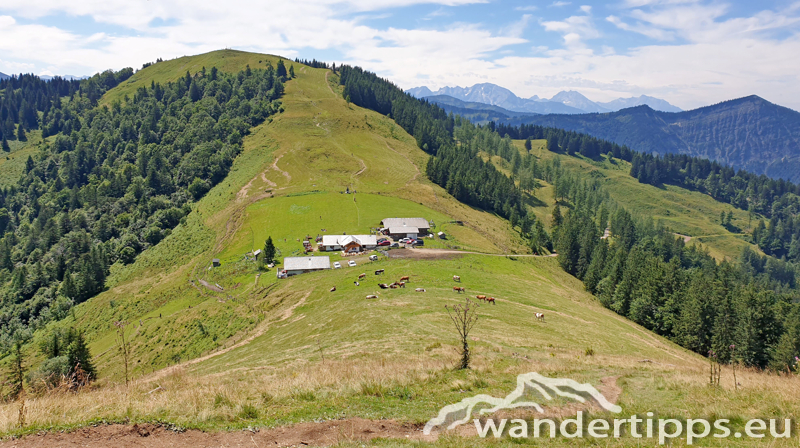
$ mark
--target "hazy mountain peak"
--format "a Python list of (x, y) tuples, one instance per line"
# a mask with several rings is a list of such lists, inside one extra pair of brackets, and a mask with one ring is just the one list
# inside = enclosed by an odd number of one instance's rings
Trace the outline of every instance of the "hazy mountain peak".
[(468, 87), (443, 87), (433, 91), (425, 86), (419, 86), (405, 91), (418, 98), (441, 95), (445, 95), (462, 101), (478, 103), (501, 107), (509, 111), (542, 114), (556, 113), (561, 114), (599, 113), (610, 112), (645, 104), (656, 110), (668, 112), (680, 112), (681, 110), (664, 100), (644, 95), (638, 97), (622, 98), (606, 103), (594, 102), (579, 92), (571, 90), (559, 92), (549, 99), (534, 95), (528, 98), (520, 98), (510, 90), (492, 83), (484, 82)]
[(562, 91), (553, 96), (550, 101), (560, 102), (560, 103), (588, 112), (607, 112), (610, 110), (590, 100), (580, 93), (579, 92), (570, 90), (571, 91)]
[(0, 80), (3, 80), (9, 78), (10, 76), (5, 74), (1, 72), (0, 73)]

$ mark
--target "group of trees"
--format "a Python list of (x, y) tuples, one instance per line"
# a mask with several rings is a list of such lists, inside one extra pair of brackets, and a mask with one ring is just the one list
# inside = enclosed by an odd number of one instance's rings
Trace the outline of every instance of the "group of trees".
[[(42, 128), (44, 137), (57, 134), (61, 126), (71, 130), (70, 115), (64, 115), (66, 110), (62, 98), (70, 98), (77, 94), (88, 99), (90, 105), (94, 106), (103, 93), (129, 78), (133, 73), (132, 69), (126, 68), (118, 72), (108, 71), (100, 73), (86, 80), (67, 80), (57, 77), (46, 81), (34, 75), (23, 74), (0, 81), (0, 138), (3, 150), (9, 151), (8, 140), (26, 141), (28, 131)], [(55, 123), (55, 128), (48, 127)]]
[(753, 242), (766, 253), (780, 258), (785, 257), (790, 260), (800, 261), (800, 185), (781, 179), (775, 179), (732, 168), (710, 160), (684, 155), (670, 154), (662, 156), (637, 153), (633, 156), (630, 174), (641, 182), (656, 185), (664, 183), (677, 185), (707, 193), (718, 201), (729, 203), (740, 209), (749, 211), (753, 215), (758, 214), (769, 218), (767, 225), (759, 221), (753, 231)]
[[(488, 125), (490, 129), (495, 130), (499, 135), (508, 136), (513, 139), (528, 140), (526, 141), (546, 139), (548, 150), (552, 152), (562, 152), (572, 155), (579, 154), (592, 159), (597, 158), (603, 154), (608, 154), (616, 158), (628, 161), (632, 160), (634, 152), (626, 146), (618, 144), (573, 131), (537, 125), (525, 124), (513, 126), (491, 122)], [(526, 148), (530, 150), (529, 143)]]
[(214, 68), (187, 75), (174, 82), (140, 87), (132, 97), (94, 108), (92, 96), (129, 75), (105, 73), (81, 82), (78, 89), (64, 90), (72, 95), (58, 100), (64, 105), (44, 111), (39, 123), (45, 134), (55, 134), (34, 157), (29, 158), (22, 178), (12, 187), (0, 189), (0, 334), (10, 337), (18, 328), (37, 327), (50, 320), (62, 318), (71, 306), (101, 292), (111, 263), (130, 264), (140, 252), (164, 239), (191, 209), (191, 204), (225, 178), (250, 128), (282, 109), (278, 100), (283, 91), (282, 77), (269, 64), (266, 70), (247, 69), (235, 74), (225, 74)]
[[(746, 365), (786, 370), (800, 351), (800, 309), (794, 270), (788, 263), (745, 249), (738, 262), (718, 262), (695, 246), (686, 247), (682, 239), (647, 219), (638, 219), (611, 201), (596, 181), (579, 181), (565, 192), (570, 208), (553, 210), (555, 227), (552, 233), (558, 258), (564, 270), (582, 280), (587, 290), (595, 294), (603, 305), (658, 334), (662, 335), (689, 349), (705, 355), (712, 351), (721, 362), (737, 361)], [(610, 228), (610, 238), (602, 238), (606, 228)]]

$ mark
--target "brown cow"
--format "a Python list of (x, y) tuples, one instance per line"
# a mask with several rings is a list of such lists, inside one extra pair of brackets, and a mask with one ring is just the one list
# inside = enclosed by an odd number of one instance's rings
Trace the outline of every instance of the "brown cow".
[(396, 284), (392, 284), (388, 286), (392, 289), (396, 289), (400, 287)]
[(425, 292), (427, 291), (423, 288), (416, 288), (415, 291), (418, 292)]
[(535, 318), (536, 316), (537, 321), (545, 322), (545, 317), (544, 313), (537, 313), (539, 312), (535, 313)]
[(454, 275), (453, 278), (454, 281), (459, 282), (461, 281), (460, 276), (456, 275)]
[(336, 287), (335, 286), (331, 288), (330, 291), (331, 292), (332, 292), (336, 291)]
[(378, 286), (382, 289), (387, 289), (390, 287), (387, 284), (383, 283), (379, 283)]
[(405, 288), (406, 282), (402, 281), (398, 283), (398, 286), (401, 288)]
[(494, 305), (495, 303), (495, 298), (493, 297), (489, 297), (485, 300), (488, 302)]
[(487, 296), (485, 295), (478, 295), (477, 294), (476, 299), (481, 300), (486, 300)]
[(404, 276), (400, 278), (401, 283), (403, 281), (410, 281), (410, 276)]
[(455, 291), (459, 293), (464, 292), (465, 292), (465, 288), (463, 287), (454, 286), (453, 289)]
[(367, 274), (363, 273), (359, 275), (358, 278), (360, 280), (365, 278), (367, 276), (365, 275)]
[(368, 295), (367, 294), (366, 299), (376, 299), (379, 297), (376, 295)]

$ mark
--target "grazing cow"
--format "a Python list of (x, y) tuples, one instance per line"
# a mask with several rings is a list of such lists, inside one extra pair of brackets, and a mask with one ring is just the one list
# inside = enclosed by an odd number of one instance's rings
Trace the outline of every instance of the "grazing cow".
[(388, 289), (389, 287), (388, 285), (383, 283), (379, 283), (378, 286), (382, 289)]
[(331, 292), (332, 292), (336, 291), (336, 287), (335, 286), (331, 288), (330, 291)]
[(396, 289), (400, 287), (398, 285), (393, 283), (394, 284), (392, 284), (388, 286), (392, 289)]
[(400, 278), (401, 283), (403, 281), (409, 281), (410, 283), (410, 276), (404, 276)]
[(454, 286), (453, 289), (455, 291), (459, 293), (464, 292), (465, 292), (465, 288), (463, 287)]
[(365, 278), (366, 277), (366, 273), (363, 273), (359, 275), (358, 278), (360, 280)]
[(366, 299), (376, 299), (379, 297), (376, 295), (368, 295), (367, 294)]
[(486, 300), (487, 296), (485, 295), (478, 295), (477, 294), (476, 299), (481, 300)]
[(418, 292), (424, 292), (427, 291), (423, 288), (416, 288), (415, 291)]
[(405, 282), (402, 281), (398, 283), (398, 286), (401, 288), (405, 288), (406, 282)]
[(535, 318), (536, 316), (537, 321), (545, 322), (545, 317), (544, 313), (537, 313), (539, 312), (535, 313)]
[(355, 286), (360, 286), (360, 283), (358, 281), (354, 281)]
[(454, 281), (459, 282), (461, 281), (460, 276), (456, 275), (454, 275), (453, 278)]
[(489, 297), (485, 300), (488, 302), (494, 305), (495, 303), (495, 298), (493, 297)]
[(384, 273), (384, 269), (380, 269), (375, 271), (375, 275), (379, 275)]

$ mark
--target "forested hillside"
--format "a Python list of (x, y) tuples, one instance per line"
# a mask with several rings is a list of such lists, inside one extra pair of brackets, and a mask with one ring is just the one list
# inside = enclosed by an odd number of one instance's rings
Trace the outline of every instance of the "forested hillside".
[(534, 124), (580, 132), (620, 144), (641, 152), (659, 154), (683, 154), (705, 158), (755, 173), (800, 182), (800, 112), (778, 106), (755, 95), (693, 110), (677, 113), (658, 112), (645, 105), (605, 114), (551, 115), (503, 120), (498, 122), (514, 126), (521, 124)]
[[(110, 107), (94, 107), (101, 93), (131, 75), (130, 68), (116, 74), (108, 72), (83, 81), (46, 83), (35, 78), (4, 80), (4, 104), (18, 105), (23, 112), (35, 108), (43, 112), (38, 124), (49, 138), (35, 157), (29, 157), (24, 174), (16, 186), (0, 191), (0, 278), (2, 301), (0, 324), (3, 338), (10, 338), (26, 327), (36, 328), (50, 320), (63, 318), (72, 306), (102, 291), (110, 265), (131, 263), (139, 253), (163, 239), (191, 209), (191, 203), (204, 195), (210, 188), (224, 179), (250, 128), (278, 111), (287, 69), (282, 64), (276, 69), (244, 70), (232, 76), (213, 69), (185, 75), (180, 81), (140, 87), (133, 97), (113, 102)], [(35, 121), (22, 121), (19, 127), (35, 126)]]
[[(572, 131), (533, 125), (513, 127), (507, 125), (476, 127), (460, 117), (448, 117), (436, 106), (403, 93), (392, 84), (360, 69), (341, 67), (345, 93), (354, 103), (392, 116), (415, 136), (420, 147), (433, 154), (428, 165), (428, 176), (461, 200), (508, 217), (530, 241), (533, 252), (539, 252), (552, 243), (564, 270), (584, 281), (587, 290), (595, 294), (606, 307), (696, 352), (726, 362), (736, 360), (748, 365), (782, 370), (794, 363), (794, 355), (800, 351), (800, 307), (795, 268), (791, 263), (745, 251), (736, 263), (718, 262), (695, 246), (687, 248), (683, 240), (651, 221), (634, 217), (621, 205), (610, 200), (597, 181), (583, 178), (563, 168), (558, 160), (545, 164), (538, 163), (535, 154), (522, 154), (511, 145), (509, 134), (520, 139), (545, 138), (551, 151), (592, 158), (609, 157), (635, 161), (630, 175), (656, 168), (642, 168), (641, 158), (648, 156), (633, 152), (627, 147)], [(519, 195), (521, 204), (522, 192), (536, 190), (537, 178), (552, 184), (557, 203), (553, 213), (552, 237), (537, 228), (525, 209), (504, 205), (482, 190), (482, 182), (471, 184), (467, 179), (481, 179), (484, 172), (496, 177), (492, 164), (475, 162), (479, 151), (502, 157), (511, 167), (510, 179), (517, 188), (504, 190)], [(746, 173), (740, 175), (756, 183), (751, 194), (755, 203), (758, 190), (766, 198), (777, 184), (786, 192), (795, 190), (792, 184)], [(714, 170), (723, 170), (727, 192), (734, 188), (733, 171), (708, 161), (702, 164), (695, 158), (687, 158), (699, 166), (691, 173), (703, 178)], [(795, 214), (793, 206), (784, 201), (772, 202), (771, 215)], [(610, 229), (611, 238), (601, 238), (606, 228)], [(358, 81), (347, 77), (356, 72)]]

